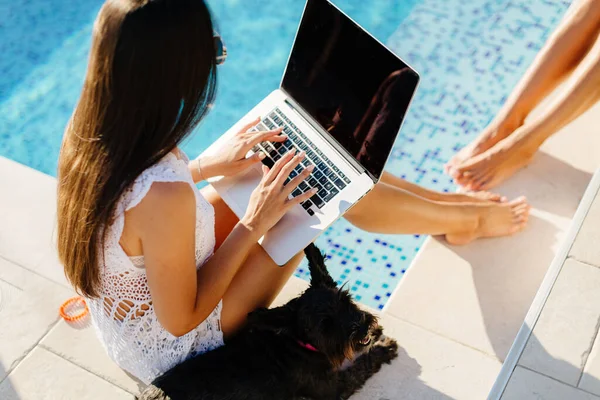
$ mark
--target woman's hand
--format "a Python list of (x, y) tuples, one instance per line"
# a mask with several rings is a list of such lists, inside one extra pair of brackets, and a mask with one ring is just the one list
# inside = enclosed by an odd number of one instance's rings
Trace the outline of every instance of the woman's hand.
[(290, 151), (277, 161), (271, 169), (263, 165), (263, 178), (250, 197), (249, 204), (245, 216), (239, 221), (254, 234), (257, 240), (261, 237), (279, 221), (291, 207), (308, 199), (316, 193), (315, 188), (289, 200), (288, 197), (300, 183), (306, 179), (314, 168), (314, 164), (308, 167), (285, 185), (285, 181), (293, 170), (302, 160), (305, 156), (304, 152), (294, 155), (294, 151)]
[[(284, 135), (280, 135), (282, 128), (270, 131), (252, 132), (247, 131), (259, 123), (261, 119), (259, 117), (242, 128), (234, 137), (229, 140), (217, 154), (202, 157), (193, 161), (199, 164), (201, 179), (207, 179), (214, 176), (230, 176), (235, 175), (247, 169), (253, 165), (263, 160), (266, 155), (261, 152), (258, 152), (247, 158), (246, 155), (256, 144), (267, 141), (272, 142), (284, 142), (288, 137)], [(194, 165), (197, 169), (198, 164)]]

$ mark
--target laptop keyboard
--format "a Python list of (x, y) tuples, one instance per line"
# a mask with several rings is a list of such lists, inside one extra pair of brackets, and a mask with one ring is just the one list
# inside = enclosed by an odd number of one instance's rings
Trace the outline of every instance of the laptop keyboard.
[(291, 194), (295, 197), (313, 188), (317, 188), (317, 193), (301, 204), (309, 215), (314, 215), (315, 207), (320, 209), (333, 198), (351, 182), (328, 158), (325, 154), (314, 145), (307, 136), (294, 125), (279, 109), (275, 109), (257, 125), (254, 130), (263, 131), (272, 130), (283, 126), (283, 132), (288, 138), (285, 142), (279, 143), (264, 142), (257, 145), (251, 150), (255, 152), (262, 151), (266, 156), (262, 162), (270, 168), (285, 154), (291, 150), (302, 151), (306, 152), (306, 157), (295, 169), (286, 180), (286, 184), (310, 165), (316, 166), (313, 171)]

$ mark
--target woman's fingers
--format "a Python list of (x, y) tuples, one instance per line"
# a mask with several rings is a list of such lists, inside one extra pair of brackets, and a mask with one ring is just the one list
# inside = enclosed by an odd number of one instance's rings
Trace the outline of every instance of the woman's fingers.
[(316, 188), (312, 188), (312, 189), (297, 196), (287, 201), (286, 205), (287, 209), (288, 209), (295, 205), (303, 202), (307, 200), (311, 197), (316, 193), (317, 193), (317, 189)]
[(295, 150), (290, 150), (281, 157), (273, 166), (270, 170), (265, 181), (266, 183), (270, 183), (275, 180), (282, 168), (291, 160), (294, 155)]
[(287, 196), (294, 191), (299, 184), (307, 178), (314, 169), (314, 165), (310, 165), (310, 166), (304, 169), (299, 175), (292, 179), (289, 183), (284, 186), (284, 190), (283, 193)]
[(261, 119), (260, 115), (259, 117), (243, 126), (238, 133), (238, 135), (244, 134), (245, 133), (250, 129), (259, 123)]
[(264, 165), (262, 165), (262, 169), (263, 177), (267, 175), (270, 170), (268, 166)]
[(287, 140), (287, 136), (280, 136), (282, 131), (282, 127), (277, 129), (268, 131), (258, 132), (251, 132), (252, 137), (249, 143), (249, 147), (252, 147), (259, 143), (266, 141), (281, 142)]
[(285, 179), (289, 177), (291, 173), (299, 164), (305, 156), (304, 151), (298, 154), (284, 166), (281, 169), (274, 180), (274, 182), (278, 187), (283, 188)]
[(242, 169), (244, 169), (248, 168), (256, 163), (261, 162), (266, 156), (265, 152), (259, 151), (258, 151), (251, 156), (242, 160), (241, 160), (239, 165), (241, 165)]

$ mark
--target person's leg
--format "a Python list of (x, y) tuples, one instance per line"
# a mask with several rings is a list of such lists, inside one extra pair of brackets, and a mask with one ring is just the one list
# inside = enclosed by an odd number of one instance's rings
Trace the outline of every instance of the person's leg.
[(527, 222), (529, 210), (529, 206), (524, 198), (519, 198), (507, 203), (449, 203), (432, 201), (386, 183), (381, 182), (345, 214), (345, 218), (354, 225), (366, 231), (389, 234), (420, 234), (445, 235), (447, 240), (453, 244), (466, 244), (477, 238), (510, 235), (516, 233), (524, 228)]
[(414, 194), (429, 200), (441, 202), (454, 203), (476, 203), (499, 202), (506, 202), (508, 199), (504, 196), (483, 191), (477, 192), (453, 193), (444, 193), (430, 190), (405, 180), (385, 171), (384, 172), (381, 177), (381, 182), (406, 190)]
[[(302, 259), (303, 254), (298, 254), (282, 267), (276, 265), (260, 245), (256, 244), (224, 295), (223, 300), (223, 307), (221, 315), (221, 328), (226, 339), (232, 336), (245, 322), (248, 313), (260, 307), (268, 307), (279, 293)], [(216, 247), (218, 248), (228, 235), (238, 221), (237, 217), (224, 202), (215, 190), (210, 185), (202, 189), (202, 194), (213, 206), (215, 210), (215, 223)]]
[(511, 135), (498, 143), (488, 150), (464, 163), (457, 169), (460, 175), (456, 180), (460, 184), (472, 190), (484, 190), (495, 186), (514, 174), (518, 170), (529, 163), (535, 153), (545, 140), (578, 117), (596, 103), (600, 98), (600, 35), (598, 35), (596, 42), (584, 59), (577, 67), (567, 82), (565, 91), (557, 98), (536, 118), (528, 121)]
[(447, 164), (446, 171), (455, 178), (461, 175), (457, 168), (465, 162), (489, 149), (497, 143), (511, 134), (524, 123), (526, 117), (539, 103), (567, 77), (585, 56), (600, 28), (600, 2), (596, 0), (581, 0), (573, 4), (561, 24), (547, 42), (492, 122), (484, 130), (479, 137), (455, 155)]

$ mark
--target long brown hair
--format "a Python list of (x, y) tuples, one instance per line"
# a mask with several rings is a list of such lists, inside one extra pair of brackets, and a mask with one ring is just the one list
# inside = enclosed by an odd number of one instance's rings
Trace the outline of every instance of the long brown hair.
[(142, 171), (154, 164), (180, 144), (206, 114), (214, 98), (216, 85), (216, 64), (212, 22), (209, 10), (203, 0), (107, 0), (101, 9), (94, 25), (92, 45), (87, 72), (80, 99), (66, 129), (59, 161), (58, 178), (58, 253), (68, 279), (78, 292), (89, 297), (97, 297), (100, 280), (99, 261), (103, 256), (104, 228), (110, 224), (117, 202), (124, 191)]

